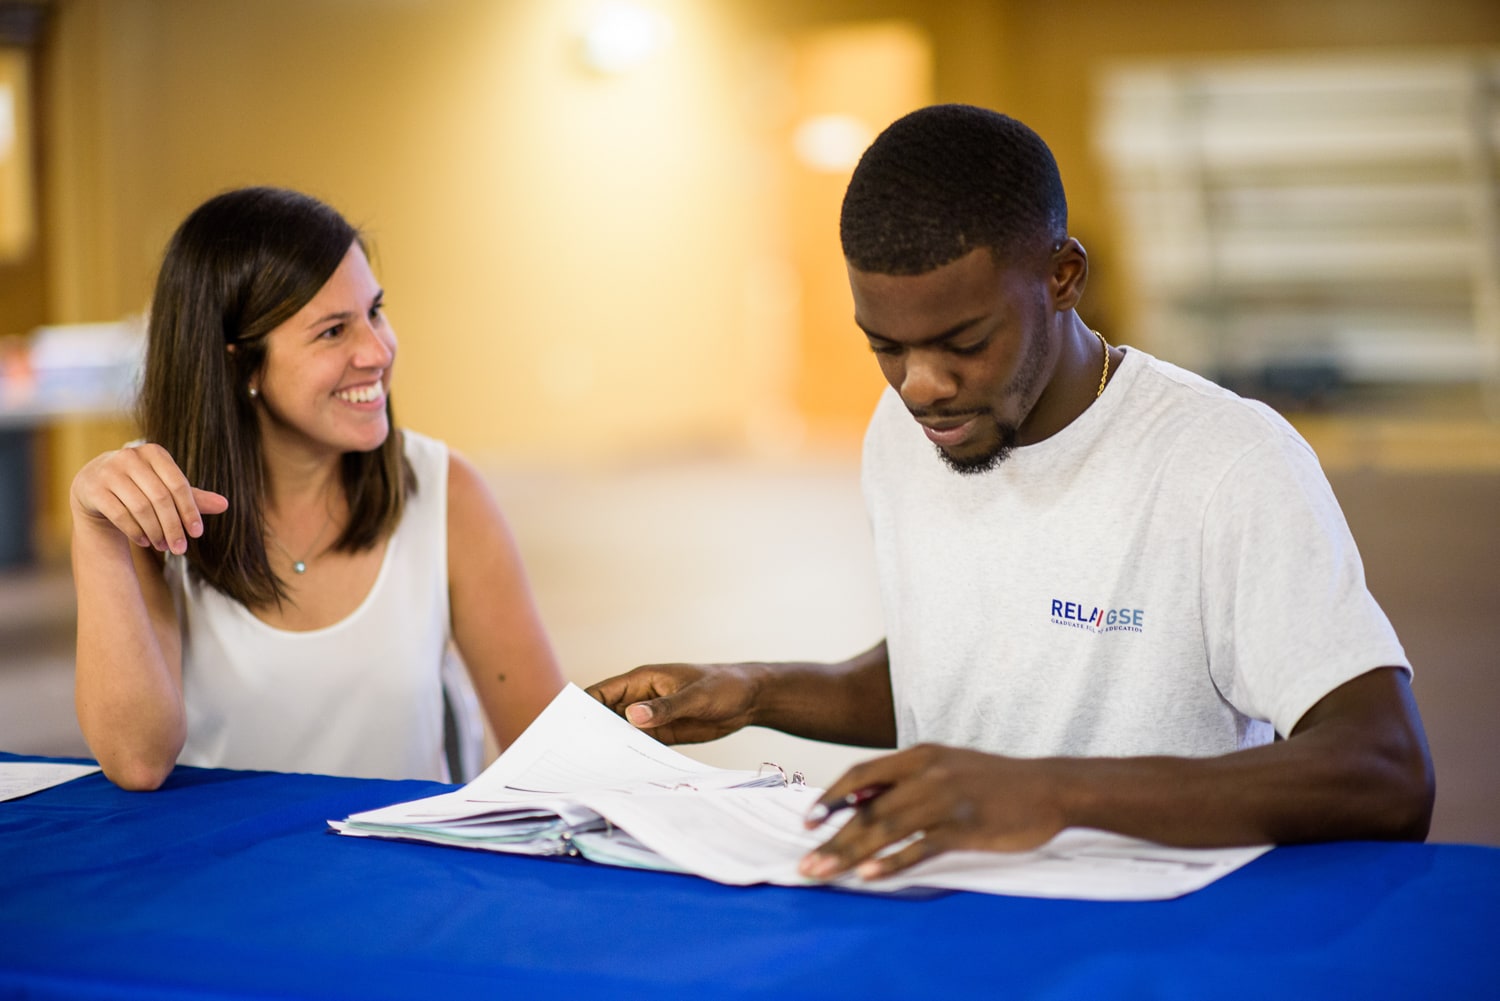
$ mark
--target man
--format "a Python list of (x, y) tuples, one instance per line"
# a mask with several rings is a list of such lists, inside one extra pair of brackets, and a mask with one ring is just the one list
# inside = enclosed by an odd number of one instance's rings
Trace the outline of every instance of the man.
[(1365, 586), (1361, 561), (1313, 452), (1276, 413), (1135, 349), (1111, 346), (1075, 312), (1088, 276), (1085, 249), (1067, 234), (1066, 201), (1052, 153), (1028, 127), (997, 113), (952, 104), (919, 110), (888, 127), (862, 157), (846, 193), (840, 225), (857, 320), (889, 384), (866, 433), (863, 472), (888, 637), (846, 663), (647, 666), (592, 686), (594, 696), (667, 743), (713, 739), (753, 723), (816, 739), (903, 750), (856, 766), (830, 787), (808, 820), (812, 827), (839, 804), (861, 802), (848, 824), (802, 862), (803, 874), (822, 879), (850, 869), (877, 878), (949, 849), (1021, 850), (1037, 846), (1066, 826), (1087, 826), (1182, 846), (1426, 836), (1434, 792), (1432, 769), (1402, 647)]

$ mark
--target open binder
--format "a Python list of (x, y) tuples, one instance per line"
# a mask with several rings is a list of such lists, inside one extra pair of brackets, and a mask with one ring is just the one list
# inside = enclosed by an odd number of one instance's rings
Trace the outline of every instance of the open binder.
[(767, 804), (776, 789), (789, 811), (806, 811), (820, 791), (807, 788), (799, 772), (789, 776), (778, 764), (766, 763), (754, 771), (725, 769), (703, 764), (660, 743), (625, 722), (570, 683), (521, 736), (480, 775), (459, 790), (353, 815), (329, 824), (341, 834), (392, 838), (527, 855), (574, 855), (607, 864), (683, 872), (683, 867), (635, 838), (610, 816), (635, 813), (628, 804), (633, 800), (660, 805), (662, 798), (702, 800), (708, 794), (755, 790)]
[[(574, 685), (568, 685), (520, 737), (477, 778), (454, 791), (351, 815), (328, 824), (342, 835), (394, 839), (526, 855), (571, 855), (606, 864), (693, 874), (728, 884), (818, 885), (797, 873), (799, 859), (826, 841), (849, 816), (841, 813), (812, 831), (802, 821), (823, 791), (769, 763), (753, 771), (717, 768), (687, 757), (631, 726)], [(866, 882), (848, 873), (832, 882), (839, 887), (874, 892), (945, 889), (1080, 899), (1158, 900), (1190, 892), (1248, 862), (1269, 848), (1175, 849), (1099, 831), (1069, 829), (1035, 851), (1013, 853), (956, 851), (937, 856), (891, 877)]]

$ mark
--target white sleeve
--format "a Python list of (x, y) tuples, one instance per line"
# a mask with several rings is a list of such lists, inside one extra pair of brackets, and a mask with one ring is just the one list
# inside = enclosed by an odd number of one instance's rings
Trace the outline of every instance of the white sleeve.
[(1203, 529), (1203, 617), (1210, 673), (1221, 694), (1245, 715), (1270, 721), (1278, 733), (1286, 736), (1308, 709), (1338, 686), (1382, 665), (1411, 668), (1393, 628), (1367, 588), (1361, 558), (1336, 499), (1310, 447), (1289, 430), (1251, 448), (1228, 471), (1207, 505)]

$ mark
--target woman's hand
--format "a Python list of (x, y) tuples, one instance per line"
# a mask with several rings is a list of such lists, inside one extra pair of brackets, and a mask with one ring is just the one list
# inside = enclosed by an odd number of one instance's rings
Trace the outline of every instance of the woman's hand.
[(136, 545), (161, 552), (186, 553), (188, 539), (203, 535), (203, 515), (222, 514), (230, 504), (225, 496), (191, 486), (169, 453), (159, 445), (148, 443), (102, 454), (83, 467), (73, 481), (69, 500), (77, 524), (110, 525)]

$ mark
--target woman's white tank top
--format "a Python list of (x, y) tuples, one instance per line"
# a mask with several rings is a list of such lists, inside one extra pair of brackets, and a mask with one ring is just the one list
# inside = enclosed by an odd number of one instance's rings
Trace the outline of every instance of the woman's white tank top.
[(444, 750), (443, 664), (450, 637), (446, 527), (448, 450), (444, 443), (403, 430), (404, 449), (416, 475), (418, 489), (408, 497), (403, 516), (390, 539), (374, 585), (360, 606), (344, 620), (322, 629), (302, 632), (279, 630), (257, 619), (244, 605), (187, 576), (185, 559), (168, 556), (167, 581), (176, 601), (183, 642), (183, 684), (188, 735), (178, 762), (189, 765), (406, 779), (449, 780)]

